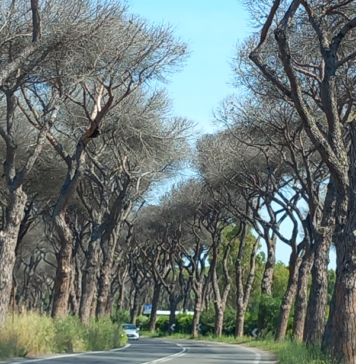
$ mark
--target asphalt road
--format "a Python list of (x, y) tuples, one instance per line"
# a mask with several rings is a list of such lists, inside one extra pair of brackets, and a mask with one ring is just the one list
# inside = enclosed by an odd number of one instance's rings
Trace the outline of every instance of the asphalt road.
[(5, 362), (8, 364), (81, 364), (152, 364), (167, 362), (171, 364), (267, 364), (276, 363), (271, 355), (258, 350), (247, 348), (237, 345), (222, 344), (202, 341), (182, 340), (175, 340), (141, 339), (138, 341), (130, 341), (128, 347), (106, 352), (93, 352), (78, 354), (55, 355), (50, 357), (44, 357), (32, 359), (24, 359)]

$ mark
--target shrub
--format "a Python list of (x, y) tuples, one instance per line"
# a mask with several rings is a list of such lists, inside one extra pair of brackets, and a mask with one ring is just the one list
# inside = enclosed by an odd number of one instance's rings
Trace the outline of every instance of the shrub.
[(159, 316), (157, 317), (156, 326), (156, 331), (159, 332), (167, 332), (168, 330), (169, 316)]
[(121, 324), (130, 322), (130, 315), (129, 311), (123, 310), (118, 310), (120, 311), (116, 311), (111, 315), (111, 319), (113, 323), (117, 323)]
[(92, 319), (87, 329), (86, 336), (87, 340), (86, 341), (87, 345), (86, 350), (91, 351), (102, 350), (106, 350), (118, 347), (125, 344), (127, 339), (126, 335), (121, 335), (122, 333), (118, 324), (113, 323), (109, 317), (103, 317), (98, 320)]
[(138, 315), (136, 322), (136, 326), (140, 328), (141, 329), (145, 329), (143, 330), (147, 329), (147, 327), (149, 323), (149, 317), (148, 317), (144, 315), (140, 315), (139, 317)]
[(52, 352), (54, 348), (54, 344), (55, 332), (53, 322), (51, 318), (46, 316), (41, 316), (30, 312), (14, 316), (14, 320), (13, 324), (11, 315), (6, 319), (5, 329), (0, 334), (1, 347), (8, 346), (10, 349), (2, 349), (0, 356), (6, 357), (15, 356), (35, 355), (39, 354)]
[(54, 322), (55, 332), (55, 336), (56, 352), (61, 353), (66, 352), (73, 352), (84, 351), (88, 348), (85, 342), (85, 327), (80, 321), (78, 317), (68, 316), (64, 319), (55, 319)]
[(88, 326), (83, 325), (77, 317), (69, 316), (63, 319), (55, 319), (45, 316), (41, 316), (34, 313), (27, 313), (14, 316), (14, 324), (10, 315), (6, 322), (5, 330), (0, 332), (0, 359), (5, 359), (13, 357), (23, 357), (29, 355), (36, 355), (52, 353), (75, 352), (95, 350), (105, 350), (122, 346), (127, 342), (127, 337), (122, 333), (118, 324), (113, 322), (107, 317), (97, 320), (91, 320)]
[(176, 317), (176, 326), (175, 331), (180, 333), (189, 334), (192, 332), (193, 315), (189, 315), (182, 313), (184, 314), (178, 314)]

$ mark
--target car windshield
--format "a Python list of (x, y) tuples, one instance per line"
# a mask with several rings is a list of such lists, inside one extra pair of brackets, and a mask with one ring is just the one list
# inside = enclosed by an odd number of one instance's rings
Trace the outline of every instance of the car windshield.
[(136, 330), (136, 327), (132, 324), (123, 324), (122, 327), (124, 330)]

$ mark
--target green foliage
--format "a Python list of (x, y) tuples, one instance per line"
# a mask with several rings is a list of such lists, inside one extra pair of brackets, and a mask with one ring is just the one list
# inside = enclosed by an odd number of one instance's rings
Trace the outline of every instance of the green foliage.
[(130, 312), (125, 310), (118, 310), (120, 311), (115, 311), (111, 316), (111, 318), (112, 322), (121, 324), (130, 322), (131, 318), (130, 317)]
[(288, 267), (286, 267), (283, 262), (278, 261), (275, 265), (273, 277), (272, 292), (273, 297), (278, 298), (282, 298), (287, 288), (289, 273)]
[(52, 353), (62, 353), (97, 350), (105, 350), (125, 345), (127, 341), (127, 337), (122, 333), (118, 324), (114, 323), (107, 317), (97, 320), (92, 320), (88, 326), (83, 325), (77, 317), (68, 316), (63, 319), (55, 319), (45, 316), (41, 316), (34, 313), (27, 313), (14, 316), (14, 323), (12, 323), (12, 318), (9, 316), (6, 322), (5, 330), (0, 332), (0, 359), (4, 359), (14, 357), (24, 357), (30, 355), (36, 355)]
[(88, 351), (107, 350), (113, 348), (119, 347), (126, 343), (127, 338), (126, 335), (122, 335), (119, 325), (115, 324), (111, 321), (109, 317), (103, 317), (98, 320), (92, 319), (89, 326), (87, 328), (86, 337), (86, 350)]
[(330, 269), (329, 271), (328, 269), (328, 303), (330, 304), (332, 297), (336, 281), (336, 273), (334, 270)]
[(176, 317), (176, 332), (181, 333), (187, 334), (192, 332), (192, 328), (193, 316), (191, 315), (182, 314), (178, 314)]
[(144, 315), (140, 315), (139, 317), (138, 315), (136, 322), (136, 326), (140, 328), (144, 328), (148, 327), (149, 323), (149, 317)]
[[(266, 335), (268, 333), (274, 332), (276, 327), (281, 303), (281, 298), (275, 298), (271, 296), (267, 295), (261, 295), (260, 300), (260, 309), (263, 315), (262, 316), (263, 321), (262, 326), (264, 329), (262, 335)], [(257, 319), (254, 326), (257, 327)]]
[(168, 332), (168, 330), (169, 316), (160, 316), (157, 318), (156, 325), (156, 331), (161, 332)]
[(86, 350), (86, 345), (84, 340), (85, 334), (85, 328), (80, 322), (79, 318), (72, 316), (68, 316), (63, 319), (54, 319), (55, 336), (54, 340), (56, 347), (55, 351), (61, 353), (73, 352)]

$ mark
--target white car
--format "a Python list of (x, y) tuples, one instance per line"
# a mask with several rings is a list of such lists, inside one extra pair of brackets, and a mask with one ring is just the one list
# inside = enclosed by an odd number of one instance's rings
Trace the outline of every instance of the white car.
[(132, 324), (126, 323), (127, 324), (122, 324), (121, 327), (125, 334), (127, 335), (128, 339), (137, 340), (139, 340), (140, 335), (139, 334), (139, 328)]

